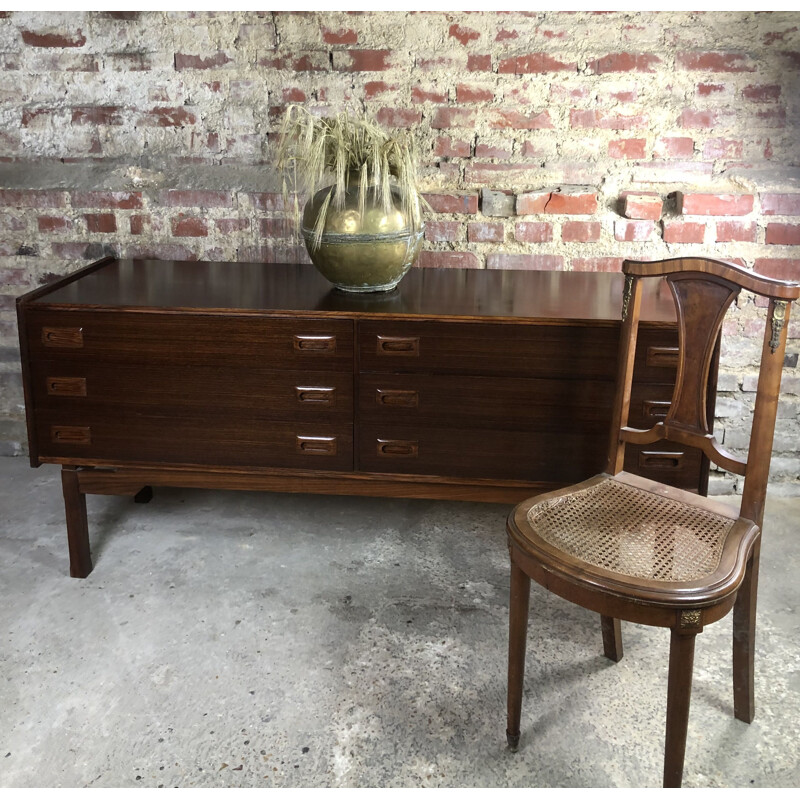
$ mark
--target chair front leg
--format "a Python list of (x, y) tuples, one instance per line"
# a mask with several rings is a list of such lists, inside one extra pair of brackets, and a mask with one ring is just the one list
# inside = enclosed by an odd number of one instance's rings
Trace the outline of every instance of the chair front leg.
[(678, 627), (671, 629), (668, 686), (665, 752), (663, 787), (668, 788), (679, 788), (682, 783), (684, 761), (688, 727), (695, 643), (695, 638), (700, 629), (696, 628), (685, 631)]
[(753, 719), (755, 710), (754, 697), (754, 664), (758, 576), (760, 555), (760, 538), (755, 544), (746, 569), (745, 577), (739, 589), (733, 611), (733, 662), (734, 714), (737, 719), (750, 723)]
[(513, 751), (517, 750), (520, 737), (520, 725), (529, 610), (530, 586), (530, 578), (514, 561), (512, 552), (511, 561), (511, 570), (509, 616), (508, 704), (507, 731), (508, 746)]

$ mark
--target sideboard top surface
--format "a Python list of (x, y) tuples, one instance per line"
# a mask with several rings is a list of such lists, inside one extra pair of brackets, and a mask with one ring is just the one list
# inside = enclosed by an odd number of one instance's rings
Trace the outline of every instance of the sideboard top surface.
[[(623, 274), (543, 271), (413, 268), (395, 289), (386, 293), (346, 293), (332, 287), (312, 265), (233, 262), (204, 262), (113, 259), (34, 292), (21, 299), (36, 306), (191, 311), (198, 312), (291, 313), (354, 316), (371, 316), (511, 320), (554, 320), (619, 321), (621, 313)], [(661, 280), (645, 282), (641, 316), (644, 321), (671, 323), (675, 321), (674, 303), (668, 286)]]

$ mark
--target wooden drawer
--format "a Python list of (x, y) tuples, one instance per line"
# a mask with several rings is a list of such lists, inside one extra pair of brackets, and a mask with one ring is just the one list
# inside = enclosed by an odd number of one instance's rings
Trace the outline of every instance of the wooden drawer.
[(122, 365), (152, 364), (173, 367), (215, 365), (233, 367), (271, 369), (309, 369), (353, 372), (353, 322), (349, 320), (291, 319), (260, 316), (150, 313), (105, 311), (40, 311), (32, 309), (27, 312), (27, 336), (31, 359), (112, 363)]
[[(409, 372), (520, 377), (571, 377), (616, 380), (619, 325), (507, 325), (495, 323), (361, 321), (358, 325), (359, 364), (361, 372)], [(637, 350), (636, 380), (673, 380), (676, 368), (677, 333), (673, 327), (641, 325)]]
[(702, 452), (696, 448), (686, 447), (670, 442), (663, 441), (648, 445), (627, 445), (624, 467), (626, 471), (680, 488), (694, 491), (698, 491), (698, 477), (701, 473)]
[(143, 414), (189, 413), (218, 415), (226, 410), (233, 414), (247, 412), (271, 420), (338, 420), (349, 424), (352, 420), (352, 379), (350, 373), (326, 371), (272, 370), (256, 368), (245, 370), (219, 366), (198, 366), (171, 368), (164, 366), (129, 367), (93, 363), (42, 361), (34, 364), (31, 371), (34, 402), (38, 408), (62, 409), (80, 413), (89, 419), (107, 412), (107, 407), (134, 409)]
[(40, 455), (45, 458), (80, 462), (88, 460), (99, 463), (130, 464), (142, 463), (151, 464), (295, 468), (323, 470), (353, 470), (352, 425), (309, 422), (270, 421), (252, 414), (218, 416), (183, 414), (147, 416), (134, 411), (115, 407), (102, 415), (85, 416), (79, 412), (68, 413), (62, 410), (39, 410), (36, 426)]

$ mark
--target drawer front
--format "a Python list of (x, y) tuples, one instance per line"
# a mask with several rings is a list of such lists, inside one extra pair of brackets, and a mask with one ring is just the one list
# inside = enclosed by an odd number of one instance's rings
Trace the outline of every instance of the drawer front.
[(353, 367), (353, 324), (350, 320), (294, 319), (236, 315), (162, 314), (153, 313), (90, 311), (63, 312), (40, 311), (34, 309), (27, 312), (27, 335), (31, 360), (56, 359), (63, 361), (82, 360), (86, 363), (99, 362), (132, 365), (154, 364), (173, 367), (215, 365), (221, 366), (272, 369), (309, 369), (351, 372)]
[(515, 430), (558, 430), (609, 431), (614, 389), (612, 381), (530, 379), (520, 378), (362, 373), (359, 377), (358, 400), (359, 419), (366, 423), (411, 424)]
[(682, 446), (671, 442), (662, 441), (648, 445), (627, 445), (624, 466), (625, 470), (643, 477), (671, 485), (682, 489), (698, 491), (703, 457), (701, 451), (696, 448)]
[(58, 410), (41, 410), (37, 416), (36, 425), (40, 456), (68, 461), (76, 459), (124, 464), (146, 463), (151, 464), (290, 468), (348, 471), (353, 469), (353, 447), (352, 426), (309, 422), (270, 421), (252, 414), (208, 416), (180, 415), (146, 416), (131, 410), (115, 408), (104, 415), (85, 416), (79, 412), (69, 413)]
[[(358, 326), (358, 342), (360, 370), (366, 372), (414, 372), (448, 374), (475, 374), (487, 376), (539, 377), (568, 377), (616, 380), (619, 325), (507, 325), (495, 323), (427, 322), (395, 322), (361, 321)], [(674, 328), (641, 326), (635, 371), (638, 380), (670, 380), (675, 378), (677, 334)]]
[(149, 415), (179, 413), (218, 415), (226, 410), (232, 413), (248, 412), (272, 420), (318, 420), (352, 422), (352, 379), (350, 373), (290, 370), (242, 369), (202, 366), (170, 368), (163, 366), (123, 367), (98, 363), (45, 361), (35, 363), (31, 371), (35, 407), (82, 413), (89, 418), (106, 413), (109, 406), (119, 409), (135, 409), (140, 413)]

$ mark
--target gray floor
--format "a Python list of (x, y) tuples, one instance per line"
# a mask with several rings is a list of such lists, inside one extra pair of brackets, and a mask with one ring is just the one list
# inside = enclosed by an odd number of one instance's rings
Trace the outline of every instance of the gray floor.
[[(624, 624), (626, 656), (617, 666), (600, 656), (599, 618), (533, 587), (522, 745), (517, 755), (506, 751), (504, 730), (508, 567), (504, 536), (505, 507), (479, 504), (158, 489), (150, 505), (136, 505), (128, 498), (90, 496), (89, 510), (95, 570), (87, 580), (69, 579), (58, 469), (31, 470), (24, 459), (0, 458), (0, 636), (0, 786), (11, 787), (528, 786), (654, 786), (660, 784), (668, 644), (666, 632)], [(800, 498), (774, 498), (768, 504), (762, 562), (756, 720), (749, 726), (732, 718), (730, 617), (708, 628), (699, 638), (684, 785), (688, 786), (797, 786), (800, 782), (800, 618), (797, 614)]]

